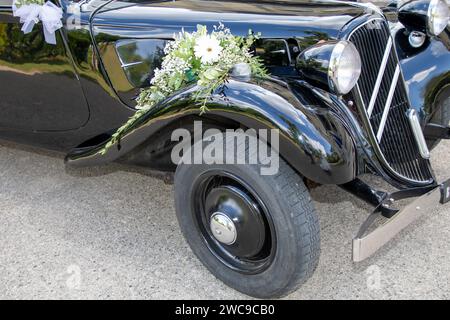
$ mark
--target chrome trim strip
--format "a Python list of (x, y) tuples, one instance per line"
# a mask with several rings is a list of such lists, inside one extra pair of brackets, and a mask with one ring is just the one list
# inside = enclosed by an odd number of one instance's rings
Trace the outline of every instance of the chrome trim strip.
[(141, 64), (144, 62), (142, 61), (137, 61), (139, 62), (124, 63), (121, 64), (121, 67), (124, 68), (136, 65)]
[(417, 144), (421, 155), (424, 159), (429, 159), (430, 157), (430, 152), (427, 145), (422, 129), (417, 113), (418, 112), (414, 109), (409, 109), (407, 112), (407, 116)]
[(387, 99), (385, 105), (382, 117), (379, 128), (378, 127), (377, 138), (378, 142), (380, 142), (383, 134), (387, 119), (390, 109), (393, 97), (395, 93), (395, 89), (396, 89), (400, 73), (400, 66), (401, 65), (397, 64), (395, 71), (389, 91)]
[(410, 224), (439, 205), (441, 197), (440, 187), (436, 187), (435, 189), (418, 198), (413, 201), (382, 225), (370, 233), (363, 237), (355, 237), (353, 240), (353, 262), (360, 262), (366, 259), (375, 253), (379, 249), (391, 240), (393, 237)]
[(376, 81), (371, 98), (367, 111), (368, 117), (370, 118), (373, 111), (378, 94), (388, 61), (391, 52), (392, 44), (393, 42), (391, 37), (390, 36), (382, 59), (382, 61), (380, 67), (380, 68)]
[(383, 22), (386, 20), (380, 17), (376, 17), (378, 18), (372, 18), (359, 25), (353, 30), (345, 37), (346, 40), (350, 40), (350, 39), (357, 30), (358, 30), (367, 24), (371, 23), (378, 20)]
[(341, 41), (337, 43), (332, 51), (331, 56), (329, 61), (328, 76), (328, 82), (329, 86), (332, 90), (333, 91), (338, 94), (342, 94), (342, 92), (340, 92), (339, 88), (336, 87), (337, 82), (336, 75), (337, 64), (340, 57), (345, 48), (345, 42)]

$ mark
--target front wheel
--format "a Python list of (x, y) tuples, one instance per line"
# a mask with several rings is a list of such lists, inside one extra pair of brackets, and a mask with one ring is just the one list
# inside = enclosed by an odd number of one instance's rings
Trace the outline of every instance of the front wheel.
[(260, 175), (260, 164), (231, 165), (225, 164), (179, 164), (175, 176), (175, 197), (176, 211), (181, 230), (193, 251), (200, 260), (215, 276), (234, 289), (254, 297), (267, 298), (281, 297), (295, 290), (310, 277), (317, 265), (320, 251), (319, 223), (308, 191), (300, 177), (281, 159), (278, 173), (274, 175)]

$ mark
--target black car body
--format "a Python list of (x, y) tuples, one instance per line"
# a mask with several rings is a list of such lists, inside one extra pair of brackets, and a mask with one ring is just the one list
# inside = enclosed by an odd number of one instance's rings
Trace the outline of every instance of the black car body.
[[(11, 15), (10, 0), (0, 0), (0, 111), (0, 135), (4, 138), (65, 152), (68, 166), (90, 166), (117, 161), (173, 172), (177, 166), (170, 161), (170, 132), (176, 128), (191, 128), (195, 120), (201, 120), (209, 126), (223, 130), (230, 128), (263, 128), (280, 130), (280, 157), (303, 179), (317, 183), (339, 185), (375, 206), (375, 211), (389, 218), (400, 214), (393, 203), (398, 198), (427, 195), (441, 187), (444, 202), (446, 185), (438, 185), (428, 158), (424, 158), (413, 127), (408, 117), (409, 111), (414, 109), (430, 149), (441, 139), (450, 138), (450, 27), (437, 36), (426, 35), (423, 44), (416, 48), (411, 46), (409, 36), (413, 31), (407, 22), (408, 14), (399, 23), (397, 8), (387, 7), (382, 10), (372, 5), (337, 1), (200, 1), (191, 0), (169, 1), (90, 1), (77, 3), (65, 0), (56, 3), (64, 9), (64, 28), (58, 31), (56, 47), (44, 42), (39, 24), (30, 34), (22, 35), (19, 21)], [(141, 88), (148, 87), (153, 70), (160, 65), (165, 44), (181, 29), (190, 32), (199, 24), (211, 27), (219, 22), (225, 24), (235, 35), (246, 36), (250, 29), (262, 34), (255, 47), (255, 52), (260, 55), (272, 77), (261, 82), (231, 79), (225, 88), (226, 100), (217, 95), (210, 99), (207, 113), (199, 116), (197, 103), (191, 98), (195, 88), (190, 87), (180, 91), (146, 114), (145, 118), (103, 155), (98, 152), (110, 138), (112, 133), (135, 112), (135, 98)], [(349, 41), (357, 48), (362, 60), (362, 72), (357, 84), (350, 93), (343, 95), (334, 94), (319, 78), (313, 78), (308, 65), (299, 67), (298, 59), (308, 48), (339, 40)], [(218, 275), (221, 279), (243, 292), (258, 296), (279, 296), (293, 289), (279, 283), (266, 292), (256, 285), (241, 287), (226, 277)], [(368, 173), (378, 175), (400, 190), (397, 195), (373, 189), (357, 178)], [(354, 250), (368, 250), (354, 259), (359, 261), (376, 249), (364, 249), (365, 243), (354, 242)], [(386, 59), (377, 90), (376, 85), (384, 55)], [(378, 236), (376, 248), (385, 242)], [(283, 49), (272, 54), (271, 47)], [(356, 239), (361, 240), (365, 227)], [(203, 260), (203, 253), (195, 252)], [(206, 265), (213, 271), (214, 265)]]

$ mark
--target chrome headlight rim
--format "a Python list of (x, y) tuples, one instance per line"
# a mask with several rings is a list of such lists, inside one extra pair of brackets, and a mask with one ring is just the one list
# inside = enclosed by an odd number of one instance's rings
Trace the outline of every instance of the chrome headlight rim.
[[(437, 36), (443, 32), (447, 27), (450, 19), (450, 11), (446, 0), (431, 0), (429, 4), (428, 10), (427, 13), (427, 25), (428, 33), (433, 36)], [(445, 9), (446, 7), (447, 17), (446, 22), (444, 26), (441, 30), (435, 30), (435, 21), (434, 21), (436, 14), (436, 10), (441, 7), (439, 5), (444, 4)]]
[[(350, 92), (355, 86), (360, 76), (361, 72), (362, 61), (359, 52), (352, 42), (345, 40), (341, 40), (336, 43), (333, 50), (331, 54), (328, 71), (328, 84), (331, 90), (335, 93), (340, 95), (344, 95)], [(352, 52), (358, 67), (355, 68), (356, 72), (354, 83), (349, 87), (344, 89), (340, 84), (339, 77), (339, 71), (340, 63), (342, 56), (348, 47)]]

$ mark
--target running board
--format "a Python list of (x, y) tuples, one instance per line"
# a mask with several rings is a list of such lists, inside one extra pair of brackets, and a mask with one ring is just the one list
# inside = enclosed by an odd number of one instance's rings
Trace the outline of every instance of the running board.
[[(422, 216), (428, 213), (434, 208), (450, 201), (450, 179), (444, 183), (431, 187), (402, 190), (388, 195), (385, 199), (366, 220), (362, 225), (357, 235), (353, 240), (353, 262), (360, 262), (366, 259), (387, 243), (402, 230), (410, 224)], [(381, 207), (391, 206), (397, 200), (416, 197), (419, 196), (382, 225), (366, 235), (368, 230), (375, 220), (381, 213)]]

